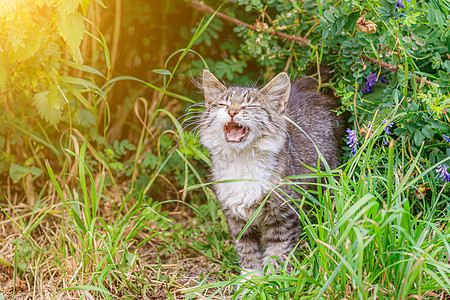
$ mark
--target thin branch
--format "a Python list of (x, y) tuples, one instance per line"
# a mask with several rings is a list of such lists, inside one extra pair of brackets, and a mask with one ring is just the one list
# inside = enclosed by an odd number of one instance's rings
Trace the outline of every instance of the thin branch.
[[(249, 24), (235, 18), (229, 16), (220, 12), (216, 12), (216, 16), (222, 19), (240, 26), (244, 26), (248, 29), (257, 30), (255, 26)], [(289, 40), (296, 41), (303, 44), (310, 44), (310, 40), (306, 39), (306, 38), (289, 35), (272, 30), (267, 33), (276, 36)], [(192, 1), (187, 0), (194, 9), (205, 12), (210, 14), (214, 14), (215, 10), (211, 7), (204, 3), (196, 0), (190, 0)]]
[(396, 72), (397, 72), (399, 68), (396, 66), (391, 65), (382, 61), (378, 61), (377, 59), (369, 57), (365, 55), (361, 55), (361, 58), (368, 61), (372, 62), (372, 63), (380, 66), (384, 69), (388, 69), (393, 71)]

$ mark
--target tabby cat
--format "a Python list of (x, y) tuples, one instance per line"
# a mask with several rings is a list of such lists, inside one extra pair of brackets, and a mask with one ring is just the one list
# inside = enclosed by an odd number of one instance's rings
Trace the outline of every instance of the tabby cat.
[[(212, 161), (212, 178), (213, 182), (234, 180), (230, 182), (214, 183), (214, 189), (228, 222), (242, 268), (246, 272), (253, 272), (261, 274), (266, 264), (270, 263), (280, 267), (296, 245), (301, 226), (299, 218), (297, 205), (288, 199), (301, 199), (300, 195), (287, 184), (279, 185), (285, 177), (312, 173), (304, 165), (317, 167), (318, 155), (311, 141), (291, 120), (304, 130), (314, 142), (332, 169), (339, 165), (340, 143), (342, 136), (342, 120), (331, 111), (339, 106), (334, 96), (317, 92), (317, 82), (312, 78), (300, 78), (291, 84), (289, 77), (285, 72), (280, 73), (262, 88), (239, 87), (225, 87), (209, 70), (204, 70), (202, 82), (206, 108), (201, 117), (200, 138), (202, 144), (208, 148)], [(236, 239), (254, 213), (266, 198), (266, 202), (254, 221), (237, 242)], [(309, 184), (317, 179), (302, 180), (304, 189), (312, 188)], [(239, 181), (233, 179), (244, 179)]]

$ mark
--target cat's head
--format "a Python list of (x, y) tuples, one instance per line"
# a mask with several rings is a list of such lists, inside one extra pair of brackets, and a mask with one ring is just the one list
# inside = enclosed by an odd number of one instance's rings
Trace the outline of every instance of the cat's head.
[(265, 86), (261, 88), (235, 87), (225, 87), (212, 73), (205, 69), (203, 73), (203, 90), (205, 98), (205, 111), (202, 117), (201, 139), (203, 144), (209, 148), (225, 145), (232, 148), (241, 149), (251, 146), (258, 142), (265, 142), (282, 141), (286, 136), (286, 123), (283, 115), (290, 95), (290, 80), (288, 75), (284, 72), (277, 75)]

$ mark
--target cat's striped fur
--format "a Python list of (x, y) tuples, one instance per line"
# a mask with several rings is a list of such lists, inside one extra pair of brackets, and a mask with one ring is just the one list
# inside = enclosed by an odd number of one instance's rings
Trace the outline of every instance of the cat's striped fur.
[[(216, 195), (225, 213), (240, 261), (241, 266), (244, 270), (261, 272), (269, 260), (274, 264), (278, 264), (274, 256), (283, 263), (296, 244), (301, 226), (298, 215), (298, 207), (286, 198), (298, 199), (302, 197), (288, 185), (279, 185), (282, 180), (288, 176), (312, 173), (303, 164), (313, 167), (317, 166), (318, 156), (312, 143), (302, 132), (287, 120), (286, 116), (297, 124), (312, 138), (332, 169), (337, 167), (342, 136), (341, 119), (329, 110), (337, 108), (337, 102), (334, 97), (316, 92), (317, 85), (314, 79), (308, 78), (299, 79), (292, 84), (287, 74), (283, 72), (278, 75), (263, 88), (226, 87), (215, 78), (207, 69), (203, 71), (203, 86), (206, 108), (201, 118), (200, 136), (202, 144), (209, 149), (213, 166), (211, 174), (213, 181), (244, 180), (214, 184)], [(265, 204), (255, 220), (238, 242), (236, 238), (256, 210), (268, 195)], [(303, 188), (308, 188), (308, 180), (304, 180)], [(274, 189), (277, 185), (281, 190)]]

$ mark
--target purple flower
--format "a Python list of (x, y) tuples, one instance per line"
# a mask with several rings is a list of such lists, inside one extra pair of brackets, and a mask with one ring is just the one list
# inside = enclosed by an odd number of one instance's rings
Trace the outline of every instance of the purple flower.
[(386, 75), (389, 75), (386, 73), (384, 74), (382, 74), (379, 79), (379, 82), (387, 84), (389, 81), (386, 77)]
[(348, 146), (352, 148), (351, 155), (352, 158), (356, 153), (358, 148), (358, 140), (356, 135), (356, 131), (349, 128), (348, 127), (346, 131), (348, 134), (347, 139), (348, 141), (346, 142)]
[(396, 6), (396, 8), (399, 7), (404, 9), (406, 7), (403, 5), (403, 1), (402, 0), (398, 0)]
[(450, 173), (448, 171), (448, 166), (443, 164), (440, 164), (436, 169), (436, 173), (440, 175), (438, 176), (445, 182), (450, 182)]
[[(388, 135), (392, 134), (391, 130), (390, 132), (390, 128), (394, 125), (394, 122), (390, 122), (384, 129), (384, 130), (386, 134), (386, 135), (387, 136), (383, 137), (383, 141), (384, 145), (388, 145), (387, 138)], [(383, 119), (382, 122), (384, 124), (389, 121), (387, 119)]]
[(446, 142), (450, 142), (450, 137), (447, 136), (443, 134), (442, 135)]
[[(375, 86), (377, 82), (377, 73), (368, 72), (370, 73), (366, 80), (366, 82), (364, 86), (359, 90), (365, 94), (371, 92)], [(384, 73), (386, 74), (382, 74), (379, 78), (378, 81), (382, 83), (388, 83), (388, 79), (385, 77), (390, 74)]]
[(375, 86), (377, 81), (377, 73), (373, 73), (371, 71), (368, 77), (367, 76), (366, 82), (363, 88), (360, 89), (364, 94), (367, 93), (371, 92)]
[[(390, 122), (384, 129), (385, 133), (389, 135), (393, 133), (390, 130), (390, 129), (394, 124), (394, 122)], [(384, 124), (388, 121), (387, 119), (383, 119), (382, 122)]]

